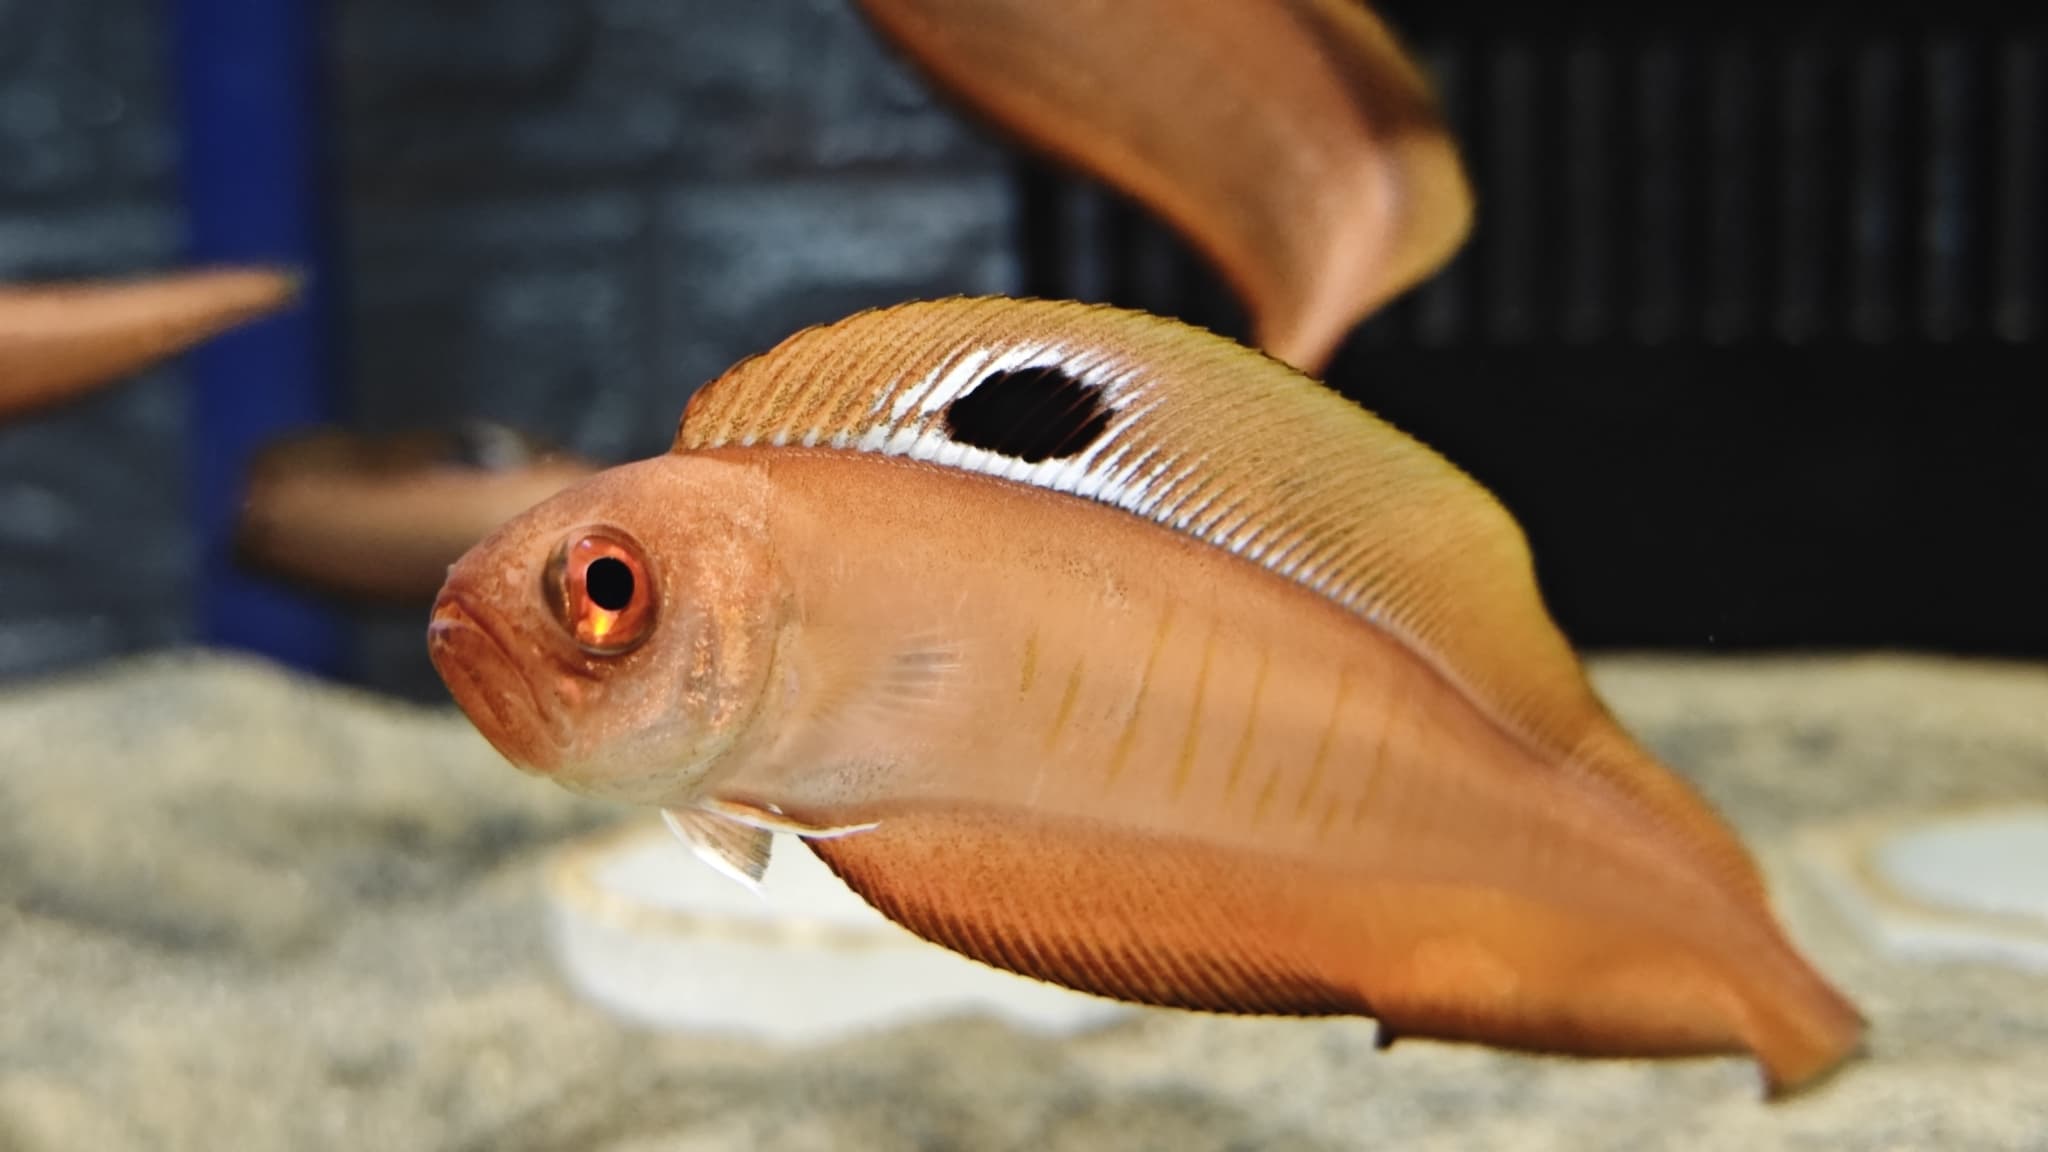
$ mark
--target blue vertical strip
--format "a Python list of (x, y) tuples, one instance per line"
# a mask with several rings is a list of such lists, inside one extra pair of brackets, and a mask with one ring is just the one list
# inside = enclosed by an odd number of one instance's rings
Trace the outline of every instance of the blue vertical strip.
[(345, 672), (346, 638), (340, 616), (311, 599), (239, 570), (231, 546), (248, 462), (260, 445), (283, 433), (333, 420), (337, 415), (334, 350), (327, 324), (333, 283), (324, 227), (323, 44), (320, 0), (175, 0), (176, 70), (181, 107), (182, 169), (189, 225), (189, 256), (195, 264), (259, 263), (294, 267), (305, 275), (305, 294), (297, 308), (212, 341), (189, 357), (194, 515), (201, 548), (197, 607), (202, 640), (211, 645), (248, 650), (311, 673), (334, 676)]

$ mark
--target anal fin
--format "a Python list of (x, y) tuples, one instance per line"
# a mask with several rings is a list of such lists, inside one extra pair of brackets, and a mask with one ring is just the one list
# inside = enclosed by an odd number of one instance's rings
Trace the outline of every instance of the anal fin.
[[(1239, 1014), (1375, 1016), (1377, 1048), (1424, 1039), (1580, 1057), (1674, 1057), (1754, 1051), (1770, 1070), (1774, 1093), (1810, 1082), (1841, 1060), (1859, 1025), (1846, 1003), (1801, 973), (1789, 949), (1771, 959), (1737, 952), (1738, 965), (1624, 917), (1588, 916), (1489, 889), (1378, 880), (1355, 872), (1325, 872), (1292, 860), (1135, 832), (1109, 823), (1018, 809), (922, 804), (885, 809), (876, 832), (813, 844), (819, 858), (877, 910), (926, 940), (999, 968), (1089, 993), (1147, 1005)], [(1739, 1006), (1749, 986), (1767, 989), (1769, 1020)]]
[(1317, 1015), (1365, 1013), (1366, 1004), (1356, 991), (1332, 981), (1297, 935), (1301, 909), (1291, 907), (1289, 877), (1239, 856), (1121, 833), (1108, 825), (1045, 818), (1033, 813), (920, 808), (888, 811), (873, 833), (813, 843), (813, 851), (852, 889), (890, 919), (931, 942), (990, 965), (1075, 990), (1141, 1004), (1231, 1013)]

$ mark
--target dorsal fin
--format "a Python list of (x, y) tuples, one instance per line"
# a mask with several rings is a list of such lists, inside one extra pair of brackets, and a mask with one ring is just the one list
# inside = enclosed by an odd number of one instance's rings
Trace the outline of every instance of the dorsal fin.
[(1564, 768), (1607, 782), (1638, 802), (1723, 881), (1760, 899), (1762, 885), (1746, 850), (1688, 786), (1636, 745), (1607, 714), (1542, 603), (1525, 538), (1506, 508), (1447, 460), (1339, 395), (1271, 358), (1205, 331), (1145, 314), (1079, 303), (980, 298), (914, 303), (876, 310), (798, 333), (773, 350), (742, 362), (694, 395), (678, 431), (675, 452), (751, 446), (801, 446), (883, 454), (976, 472), (1107, 504), (1235, 554), (1342, 605), (1400, 640), (1463, 691), (1481, 711)]

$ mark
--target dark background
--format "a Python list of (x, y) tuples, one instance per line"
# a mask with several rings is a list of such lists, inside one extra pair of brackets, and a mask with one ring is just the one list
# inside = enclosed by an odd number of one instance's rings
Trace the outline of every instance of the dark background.
[[(2047, 423), (2048, 16), (1986, 5), (1794, 6), (1736, 25), (1728, 9), (1638, 14), (1413, 0), (1386, 7), (1436, 75), (1479, 190), (1475, 240), (1445, 273), (1359, 331), (1329, 372), (1332, 383), (1433, 444), (1495, 489), (1529, 528), (1552, 609), (1582, 645), (1723, 650), (1883, 647), (2034, 657), (2048, 655), (2040, 526), (2048, 517)], [(1205, 268), (1168, 234), (1118, 198), (1021, 155), (934, 96), (840, 0), (336, 0), (331, 7), (334, 192), (349, 397), (357, 423), (380, 430), (486, 415), (607, 460), (661, 451), (693, 387), (793, 330), (867, 305), (956, 292), (1017, 292), (1116, 300), (1243, 334), (1241, 314)], [(175, 369), (0, 434), (0, 676), (40, 673), (193, 638), (183, 399)], [(173, 263), (182, 234), (166, 40), (154, 0), (0, 0), (0, 280), (125, 271)], [(365, 614), (359, 630), (361, 677), (391, 690), (432, 695), (416, 612)]]

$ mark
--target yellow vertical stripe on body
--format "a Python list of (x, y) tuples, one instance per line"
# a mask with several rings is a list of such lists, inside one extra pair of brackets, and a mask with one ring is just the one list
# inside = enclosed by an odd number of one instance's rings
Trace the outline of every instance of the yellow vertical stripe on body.
[(1177, 798), (1182, 794), (1190, 776), (1197, 751), (1207, 684), (1213, 657), (1216, 639), (1216, 622), (1212, 616), (1205, 640), (1178, 762), (1170, 789), (1170, 797)]
[(1256, 825), (1262, 821), (1268, 810), (1277, 788), (1284, 766), (1284, 762), (1275, 762), (1271, 768), (1256, 800), (1251, 821)]
[(1252, 746), (1270, 660), (1270, 652), (1262, 647), (1254, 678), (1246, 719), (1245, 727), (1234, 753), (1232, 762), (1226, 781), (1224, 794), (1226, 798), (1233, 795), (1248, 761)]
[(1020, 674), (1019, 697), (1028, 696), (1035, 680), (1038, 657), (1038, 646), (1039, 638), (1037, 629), (1033, 628), (1027, 636), (1024, 644)]
[(1173, 610), (1170, 602), (1161, 616), (1126, 722), (1113, 751), (1107, 773), (1105, 784), (1113, 784), (1125, 767), (1136, 738), (1160, 654), (1169, 635), (1173, 618)]
[(1339, 722), (1348, 687), (1348, 668), (1340, 666), (1329, 715), (1296, 808), (1296, 816), (1305, 815), (1321, 783)]
[(1397, 703), (1401, 681), (1397, 678), (1390, 678), (1384, 706), (1379, 719), (1379, 731), (1370, 768), (1353, 809), (1352, 824), (1354, 828), (1362, 824), (1373, 802), (1379, 794), (1383, 780), (1388, 772), (1387, 760), (1391, 743), (1391, 732), (1398, 712)]
[(1062, 698), (1046, 740), (1047, 751), (1056, 747), (1077, 701), (1083, 678), (1085, 657), (1077, 657), (1068, 677)]

